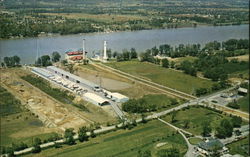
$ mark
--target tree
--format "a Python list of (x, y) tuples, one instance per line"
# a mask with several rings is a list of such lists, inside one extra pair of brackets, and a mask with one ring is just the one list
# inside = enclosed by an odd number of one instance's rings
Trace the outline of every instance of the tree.
[(169, 68), (169, 63), (168, 59), (162, 59), (162, 67)]
[(20, 57), (19, 57), (15, 55), (14, 57), (13, 55), (13, 61), (14, 59), (15, 66), (20, 64), (20, 59), (21, 61)]
[(36, 65), (41, 66), (48, 66), (52, 65), (51, 61), (50, 60), (50, 56), (46, 55), (42, 55), (44, 56), (39, 57), (37, 61), (36, 60)]
[(4, 57), (4, 62), (7, 67), (11, 66), (10, 65), (10, 58), (8, 57)]
[(41, 146), (40, 148), (41, 140), (40, 138), (35, 138), (33, 147), (35, 148), (32, 149), (32, 153), (37, 153), (41, 152)]
[(114, 52), (113, 53), (113, 58), (116, 58), (118, 54), (118, 52), (116, 51)]
[(108, 58), (111, 58), (112, 56), (112, 50), (111, 49), (107, 49), (107, 54)]
[(184, 128), (187, 129), (189, 128), (189, 125), (190, 121), (189, 120), (185, 120), (184, 123)]
[(65, 139), (66, 139), (65, 143), (69, 144), (67, 145), (71, 145), (75, 144), (75, 141), (73, 137), (75, 133), (73, 131), (75, 130), (72, 128), (68, 128), (70, 129), (66, 129), (64, 135)]
[(73, 74), (75, 72), (74, 65), (72, 64), (68, 64), (67, 68), (69, 72)]
[(87, 141), (88, 140), (87, 129), (86, 127), (82, 127), (80, 128), (79, 128), (78, 132), (79, 140), (80, 142)]
[(199, 88), (195, 90), (196, 97), (197, 96), (199, 96), (204, 95), (208, 93), (208, 89), (206, 88)]
[(176, 121), (176, 119), (177, 111), (174, 110), (172, 113), (171, 118), (171, 123), (177, 122)]
[(233, 126), (232, 125), (228, 119), (224, 119), (220, 122), (220, 126), (216, 128), (216, 136), (219, 138), (231, 137), (232, 135), (233, 130)]
[(52, 53), (52, 61), (54, 62), (58, 62), (60, 60), (61, 56), (58, 52), (56, 52), (56, 51)]
[(237, 116), (233, 116), (231, 122), (234, 128), (235, 127), (240, 127), (242, 122), (242, 118)]
[(137, 58), (137, 53), (135, 48), (131, 48), (130, 52), (132, 60), (133, 58)]
[(173, 68), (175, 68), (175, 62), (173, 61), (170, 62), (170, 67)]
[(207, 121), (205, 121), (202, 126), (202, 136), (206, 137), (209, 136), (212, 130), (212, 129), (209, 122)]

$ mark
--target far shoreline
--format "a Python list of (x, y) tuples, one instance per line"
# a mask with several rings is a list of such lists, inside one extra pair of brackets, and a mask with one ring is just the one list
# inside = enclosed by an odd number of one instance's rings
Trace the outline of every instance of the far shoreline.
[(162, 28), (157, 28), (145, 29), (132, 31), (130, 30), (118, 31), (102, 32), (98, 32), (84, 33), (70, 34), (66, 34), (62, 35), (59, 33), (41, 33), (36, 37), (15, 37), (4, 39), (6, 38), (0, 38), (0, 41), (14, 40), (27, 39), (32, 38), (36, 38), (53, 37), (60, 37), (64, 36), (81, 35), (89, 35), (106, 34), (112, 33), (125, 32), (133, 32), (149, 30), (163, 30), (168, 29), (168, 30), (184, 28), (190, 28), (207, 27), (217, 27), (232, 26), (236, 26), (249, 25), (249, 23), (245, 23), (237, 25), (229, 24), (215, 26), (211, 24), (200, 24), (194, 27), (195, 26), (186, 26), (180, 25), (179, 27), (175, 28), (166, 28), (168, 27)]

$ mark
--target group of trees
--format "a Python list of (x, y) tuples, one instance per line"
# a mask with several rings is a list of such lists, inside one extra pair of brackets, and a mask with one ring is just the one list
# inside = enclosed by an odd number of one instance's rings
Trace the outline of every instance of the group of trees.
[[(160, 104), (149, 102), (148, 103), (147, 98), (143, 97), (139, 99), (131, 99), (128, 101), (122, 104), (122, 110), (126, 111), (124, 112), (137, 113), (141, 113), (155, 111), (160, 108), (166, 106), (166, 104), (162, 106), (158, 105)], [(171, 97), (169, 104), (167, 105), (174, 105), (178, 104), (178, 101), (176, 99), (172, 99)]]
[(218, 138), (222, 138), (231, 137), (233, 133), (233, 128), (235, 128), (236, 126), (236, 128), (241, 126), (242, 120), (242, 118), (237, 116), (234, 116), (230, 119), (232, 120), (226, 119), (221, 120), (220, 124), (216, 129), (216, 135)]
[(58, 62), (60, 60), (61, 56), (58, 52), (53, 52), (51, 56), (51, 57), (48, 55), (44, 55), (40, 57), (36, 60), (35, 65), (40, 66), (48, 66), (52, 65), (52, 62)]
[(1, 66), (4, 67), (4, 66), (11, 67), (19, 66), (20, 65), (20, 61), (21, 61), (20, 57), (19, 57), (15, 55), (16, 56), (8, 57), (4, 57), (4, 63), (1, 63)]
[(115, 58), (115, 56), (118, 62), (121, 61), (128, 61), (132, 59), (136, 59), (137, 57), (137, 53), (135, 48), (131, 48), (129, 52), (127, 49), (124, 49), (122, 53), (116, 53), (118, 52), (113, 53), (113, 57)]

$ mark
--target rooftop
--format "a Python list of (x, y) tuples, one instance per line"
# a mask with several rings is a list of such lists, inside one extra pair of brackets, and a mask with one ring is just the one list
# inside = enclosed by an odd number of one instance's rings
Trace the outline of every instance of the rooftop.
[(84, 84), (89, 86), (93, 88), (94, 87), (99, 86), (91, 82), (80, 77), (70, 73), (54, 66), (48, 66), (47, 69), (52, 69), (50, 70), (56, 71), (62, 74), (69, 76), (69, 77), (75, 79), (73, 80), (77, 80)]
[(86, 93), (82, 95), (97, 102), (101, 104), (109, 101), (93, 93)]
[(199, 147), (205, 150), (210, 151), (211, 151), (218, 148), (220, 149), (224, 147), (224, 145), (217, 139), (212, 139), (207, 142), (202, 142), (198, 144)]

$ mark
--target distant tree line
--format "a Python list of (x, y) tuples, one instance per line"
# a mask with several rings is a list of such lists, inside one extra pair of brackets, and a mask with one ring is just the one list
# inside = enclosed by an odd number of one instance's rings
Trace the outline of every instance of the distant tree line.
[(13, 67), (20, 66), (20, 61), (21, 61), (20, 57), (19, 57), (15, 55), (16, 56), (8, 57), (4, 57), (3, 61), (4, 60), (5, 61), (1, 63), (1, 66), (4, 67), (4, 66), (9, 67)]

